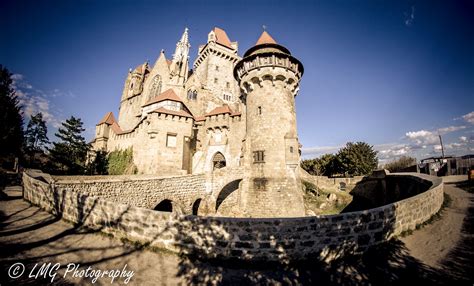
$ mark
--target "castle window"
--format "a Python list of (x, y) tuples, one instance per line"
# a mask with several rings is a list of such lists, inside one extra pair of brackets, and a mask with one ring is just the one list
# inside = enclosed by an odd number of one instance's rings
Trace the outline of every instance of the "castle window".
[(197, 91), (189, 90), (187, 94), (187, 98), (190, 100), (196, 100), (197, 98)]
[(231, 101), (232, 99), (232, 95), (224, 93), (223, 96), (223, 100), (227, 101)]
[(290, 146), (290, 153), (293, 153), (294, 149), (293, 151), (293, 146)]
[(213, 170), (222, 168), (226, 166), (226, 162), (225, 158), (223, 154), (219, 152), (217, 152), (213, 157), (212, 161), (213, 163)]
[(265, 159), (264, 151), (254, 151), (253, 153), (254, 163), (264, 163), (264, 157)]
[(166, 146), (169, 147), (176, 147), (176, 145), (177, 139), (176, 141), (177, 134), (168, 133), (167, 135)]
[(150, 99), (160, 94), (161, 93), (162, 83), (160, 75), (156, 75), (153, 79), (151, 88), (149, 96), (149, 100)]
[(267, 180), (266, 178), (255, 178), (253, 181), (254, 185), (254, 189), (257, 191), (264, 191), (266, 190)]
[(218, 83), (218, 79), (216, 78), (214, 78), (214, 83), (217, 84)]
[(219, 66), (216, 66), (215, 69), (217, 71), (219, 71)]
[(226, 87), (229, 88), (230, 88), (230, 83), (228, 82), (226, 82)]
[(260, 106), (258, 107), (257, 108), (257, 115), (261, 115), (262, 113), (262, 107)]

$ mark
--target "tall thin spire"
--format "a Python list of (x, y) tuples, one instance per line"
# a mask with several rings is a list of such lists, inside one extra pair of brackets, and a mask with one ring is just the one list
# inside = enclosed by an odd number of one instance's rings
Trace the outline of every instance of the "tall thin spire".
[(188, 37), (188, 28), (185, 29), (179, 41), (177, 42), (175, 51), (170, 69), (171, 75), (174, 79), (172, 80), (177, 84), (184, 84), (187, 78), (189, 70), (188, 64), (189, 58), (189, 53), (190, 45)]
[(173, 56), (173, 61), (178, 62), (182, 62), (188, 58), (190, 45), (188, 37), (188, 28), (185, 28), (184, 32), (181, 37), (180, 41), (177, 42), (175, 52)]

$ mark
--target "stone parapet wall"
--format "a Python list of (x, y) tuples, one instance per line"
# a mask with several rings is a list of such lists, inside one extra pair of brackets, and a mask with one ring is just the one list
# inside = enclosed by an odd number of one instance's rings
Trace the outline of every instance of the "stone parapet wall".
[(404, 231), (415, 228), (417, 224), (423, 223), (439, 210), (443, 201), (443, 184), (438, 178), (416, 174), (411, 175), (431, 184), (431, 189), (412, 197), (374, 209), (328, 216), (320, 216), (297, 218), (232, 218), (188, 216), (171, 213), (164, 213), (110, 201), (103, 198), (91, 196), (71, 188), (57, 188), (47, 174), (35, 173), (23, 173), (24, 199), (42, 208), (75, 223), (106, 232), (118, 237), (123, 237), (184, 254), (194, 254), (207, 258), (215, 258), (276, 261), (295, 260), (318, 257), (329, 260), (345, 253), (361, 252), (371, 245), (383, 242)]
[(61, 191), (74, 191), (86, 195), (99, 197), (109, 201), (125, 204), (132, 206), (152, 209), (163, 200), (168, 199), (174, 202), (177, 213), (191, 213), (192, 205), (199, 198), (203, 199), (206, 195), (206, 179), (204, 174), (199, 175), (178, 176), (170, 177), (155, 177), (147, 175), (143, 176), (112, 176), (108, 178), (105, 176), (96, 176), (92, 178), (81, 177), (75, 178), (73, 176), (65, 177), (55, 177), (54, 185), (56, 190)]

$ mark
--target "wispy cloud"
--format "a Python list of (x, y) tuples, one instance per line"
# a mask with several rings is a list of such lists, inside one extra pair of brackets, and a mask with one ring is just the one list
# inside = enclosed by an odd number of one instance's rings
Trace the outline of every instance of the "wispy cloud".
[(302, 148), (302, 156), (305, 158), (313, 158), (318, 157), (325, 154), (332, 153), (336, 153), (339, 149), (343, 147), (342, 145), (337, 145), (333, 146), (315, 146), (306, 148)]
[(411, 9), (408, 11), (404, 13), (405, 17), (405, 25), (408, 27), (412, 26), (415, 18), (415, 6), (411, 6)]
[(463, 119), (467, 122), (471, 124), (474, 124), (474, 111), (471, 112), (467, 114), (462, 116)]
[(451, 126), (438, 129), (438, 131), (441, 135), (446, 134), (452, 132), (458, 131), (464, 129), (465, 129), (468, 127), (463, 125), (464, 126)]
[(41, 112), (46, 123), (50, 126), (57, 128), (60, 126), (60, 111), (53, 106), (50, 99), (60, 95), (67, 96), (68, 93), (65, 93), (58, 90), (54, 90), (51, 92), (46, 92), (34, 88), (31, 84), (26, 81), (25, 77), (21, 74), (12, 74), (12, 81), (13, 79), (12, 87), (14, 88), (20, 104), (23, 108), (23, 113), (25, 117), (25, 122), (28, 122), (30, 116)]

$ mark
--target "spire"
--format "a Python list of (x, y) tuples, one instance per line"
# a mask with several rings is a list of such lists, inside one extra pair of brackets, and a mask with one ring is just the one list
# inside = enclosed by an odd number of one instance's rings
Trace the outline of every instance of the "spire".
[(189, 67), (188, 66), (190, 45), (188, 37), (188, 28), (185, 29), (180, 39), (177, 43), (175, 52), (173, 55), (173, 59), (170, 68), (171, 75), (174, 79), (173, 78), (173, 82), (177, 84), (183, 84), (187, 79)]
[(268, 44), (277, 44), (275, 40), (264, 30), (256, 43), (256, 47), (257, 45)]
[(188, 34), (188, 28), (185, 28), (184, 32), (181, 37), (180, 41), (177, 42), (175, 52), (173, 56), (173, 61), (177, 62), (181, 62), (187, 59), (189, 53), (190, 43), (189, 45)]

